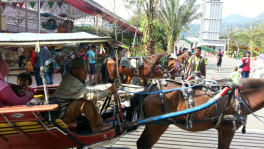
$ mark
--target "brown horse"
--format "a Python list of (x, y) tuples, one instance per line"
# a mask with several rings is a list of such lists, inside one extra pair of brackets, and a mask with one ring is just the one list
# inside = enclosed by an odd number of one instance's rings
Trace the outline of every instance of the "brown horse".
[[(175, 79), (175, 77), (181, 74), (184, 69), (188, 64), (188, 62), (189, 58), (193, 55), (189, 52), (185, 52), (185, 53), (178, 54), (176, 59), (172, 58), (171, 58), (169, 62), (169, 71), (167, 72), (169, 75), (171, 79)], [(159, 72), (154, 72), (156, 80), (157, 79), (159, 79), (163, 77), (164, 75), (165, 74), (161, 71), (157, 71)]]
[[(161, 59), (163, 58), (167, 59), (165, 61), (165, 65), (168, 65), (170, 54), (162, 53), (159, 54), (153, 55), (151, 56), (147, 56), (145, 60), (145, 58), (143, 58), (143, 62), (144, 64), (139, 70), (139, 74), (135, 74), (134, 70), (132, 70), (126, 67), (120, 66), (120, 62), (121, 58), (119, 57), (118, 59), (119, 69), (121, 80), (123, 80), (123, 76), (121, 75), (125, 75), (126, 77), (125, 81), (123, 82), (128, 84), (131, 80), (132, 78), (137, 76), (141, 78), (143, 86), (144, 85), (146, 85), (148, 79), (153, 78), (154, 74), (154, 70), (158, 64)], [(104, 62), (102, 66), (102, 74), (104, 77), (108, 75), (105, 74), (107, 74), (105, 69), (106, 67), (110, 77), (109, 79), (111, 83), (112, 83), (117, 76), (116, 65), (116, 63), (114, 59), (110, 58)], [(149, 60), (146, 60), (147, 59)]]
[[(264, 79), (245, 79), (240, 81), (242, 93), (242, 99), (250, 109), (250, 110), (254, 112), (264, 107)], [(167, 129), (169, 125), (146, 125), (144, 130), (137, 142), (138, 149), (150, 149), (158, 141), (160, 137)], [(232, 129), (233, 127), (232, 122), (222, 121), (217, 129), (218, 131), (218, 149), (228, 149), (230, 145), (235, 133)], [(182, 91), (178, 90), (180, 91), (176, 91), (165, 93), (165, 97), (164, 100), (168, 113), (176, 111), (180, 111), (186, 109), (186, 104), (183, 95)], [(152, 117), (164, 114), (161, 108), (161, 101), (158, 94), (152, 94), (146, 96), (144, 100), (144, 113), (145, 117)], [(201, 120), (215, 117), (217, 112), (215, 104), (205, 109), (194, 113), (193, 114), (193, 120)], [(210, 122), (198, 123), (194, 123), (192, 129), (187, 130), (185, 126), (180, 124), (176, 126), (184, 130), (191, 131), (191, 132), (204, 131), (213, 128), (216, 123), (212, 121)], [(195, 106), (201, 105), (208, 101), (211, 98), (202, 90), (194, 88), (193, 97), (195, 102)], [(131, 106), (127, 114), (127, 118), (130, 122), (132, 119), (132, 113), (136, 111), (135, 107), (143, 98), (139, 95), (134, 95), (131, 101)], [(162, 86), (163, 91), (164, 90), (183, 87), (179, 84), (174, 82), (168, 82), (168, 86)], [(225, 95), (220, 101), (219, 106), (220, 112), (223, 111), (228, 95)], [(235, 103), (232, 103), (228, 110), (226, 114), (234, 115), (235, 110)], [(241, 115), (246, 115), (250, 114), (249, 110), (244, 106), (246, 105), (241, 104)], [(186, 116), (179, 116), (179, 117), (172, 118), (177, 121), (185, 120)], [(158, 91), (158, 89), (155, 85), (149, 92)], [(242, 125), (240, 122), (236, 122), (236, 130)]]

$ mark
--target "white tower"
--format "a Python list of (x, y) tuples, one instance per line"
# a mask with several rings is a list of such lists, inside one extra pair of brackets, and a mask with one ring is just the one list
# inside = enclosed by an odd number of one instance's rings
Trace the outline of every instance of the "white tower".
[[(201, 22), (199, 36), (199, 43), (204, 44), (202, 45), (215, 44), (225, 44), (221, 41), (223, 40), (219, 41), (219, 37), (221, 28), (222, 14), (223, 6), (223, 2), (220, 1), (222, 0), (203, 0), (202, 9), (203, 16)], [(217, 45), (215, 45), (214, 48), (215, 50)]]

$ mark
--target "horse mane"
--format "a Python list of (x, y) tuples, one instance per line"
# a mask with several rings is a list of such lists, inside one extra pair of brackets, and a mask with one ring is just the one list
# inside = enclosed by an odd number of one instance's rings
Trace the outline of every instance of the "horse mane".
[(264, 79), (260, 79), (246, 78), (248, 79), (244, 79), (240, 80), (239, 85), (244, 88), (257, 88), (264, 87)]
[(184, 52), (186, 53), (181, 53), (176, 56), (179, 57), (180, 57), (185, 54), (188, 53), (189, 56), (193, 55), (190, 53), (192, 52)]

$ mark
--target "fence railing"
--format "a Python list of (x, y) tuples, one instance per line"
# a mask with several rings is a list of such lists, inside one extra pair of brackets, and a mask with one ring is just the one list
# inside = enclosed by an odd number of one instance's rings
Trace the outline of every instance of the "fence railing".
[(193, 43), (192, 42), (185, 38), (180, 38), (180, 40), (184, 40), (185, 41), (189, 44)]
[(212, 49), (205, 46), (201, 46), (202, 50), (210, 53), (216, 56), (217, 56), (217, 51)]
[[(201, 46), (202, 50), (210, 53), (216, 56), (217, 56), (217, 51), (212, 49), (205, 46)], [(184, 40), (185, 41), (189, 44), (193, 43), (189, 40), (185, 38), (180, 38), (180, 40)]]

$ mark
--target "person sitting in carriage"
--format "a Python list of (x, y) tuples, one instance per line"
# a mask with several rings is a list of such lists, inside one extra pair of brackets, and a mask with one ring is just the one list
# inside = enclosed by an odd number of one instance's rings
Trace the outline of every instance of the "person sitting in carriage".
[(186, 80), (190, 70), (191, 70), (191, 74), (194, 73), (194, 72), (199, 74), (205, 77), (206, 79), (206, 68), (207, 62), (206, 58), (202, 57), (201, 54), (201, 47), (196, 47), (195, 51), (195, 55), (192, 56), (188, 61), (189, 65), (188, 65), (186, 73), (184, 77), (184, 80)]
[(34, 96), (33, 92), (27, 89), (23, 89), (22, 91), (24, 94), (24, 96), (23, 97), (19, 97), (18, 95), (14, 93), (10, 85), (6, 82), (5, 81), (5, 76), (9, 73), (10, 69), (9, 69), (8, 65), (2, 57), (2, 53), (0, 50), (0, 108), (4, 107), (5, 106), (25, 105), (26, 103), (30, 101), (30, 99), (34, 97)]
[(113, 126), (110, 124), (104, 123), (94, 103), (97, 99), (101, 99), (109, 95), (109, 93), (116, 92), (118, 87), (115, 83), (109, 88), (105, 90), (95, 90), (87, 89), (84, 81), (86, 80), (88, 74), (87, 71), (87, 66), (85, 60), (81, 58), (76, 58), (71, 61), (70, 66), (70, 74), (64, 77), (62, 81), (52, 96), (57, 98), (61, 109), (61, 112), (59, 116), (67, 125), (73, 122), (84, 113), (90, 124), (93, 132), (108, 130)]

